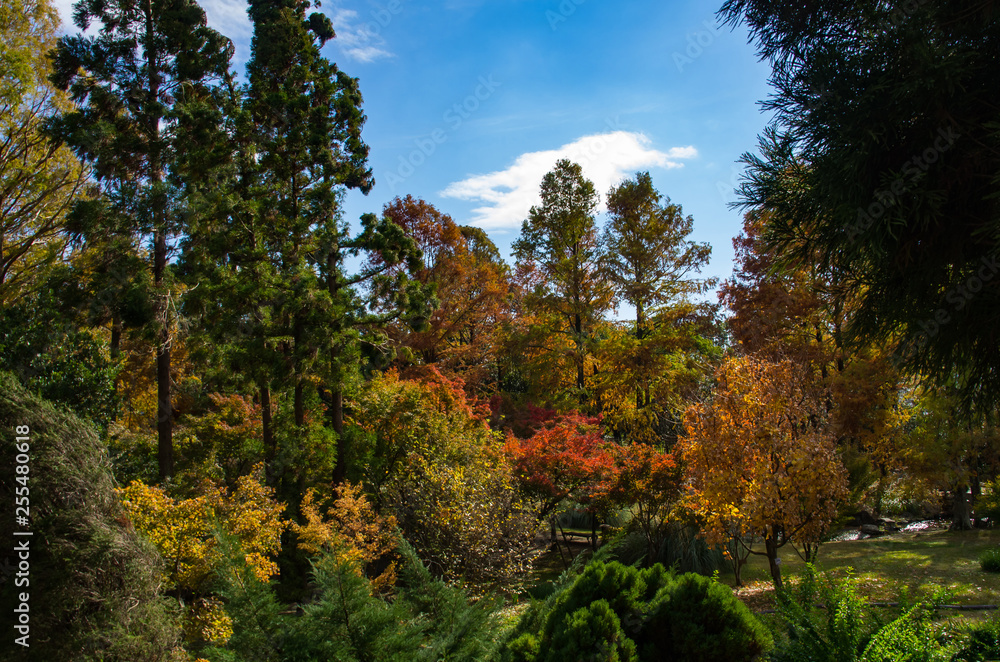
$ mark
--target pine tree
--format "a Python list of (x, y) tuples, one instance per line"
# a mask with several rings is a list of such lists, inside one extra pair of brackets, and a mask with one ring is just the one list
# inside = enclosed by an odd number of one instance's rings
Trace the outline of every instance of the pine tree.
[(52, 124), (53, 133), (67, 142), (82, 160), (92, 166), (104, 203), (77, 208), (78, 234), (85, 239), (108, 232), (124, 239), (123, 244), (138, 238), (150, 244), (149, 268), (155, 290), (158, 460), (160, 477), (167, 480), (173, 473), (172, 411), (170, 365), (171, 325), (169, 255), (181, 230), (180, 204), (168, 179), (174, 164), (175, 140), (179, 126), (190, 118), (183, 113), (185, 102), (225, 75), (232, 50), (230, 41), (207, 26), (205, 14), (193, 0), (80, 0), (75, 7), (74, 22), (84, 32), (96, 21), (100, 25), (97, 37), (69, 36), (60, 39), (55, 52), (54, 85), (69, 92), (79, 108), (61, 115)]

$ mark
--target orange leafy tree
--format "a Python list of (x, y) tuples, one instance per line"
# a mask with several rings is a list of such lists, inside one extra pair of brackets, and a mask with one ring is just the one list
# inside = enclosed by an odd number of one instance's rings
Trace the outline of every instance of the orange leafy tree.
[(597, 419), (585, 417), (575, 412), (558, 418), (539, 429), (528, 439), (520, 439), (508, 434), (506, 449), (514, 467), (514, 475), (522, 489), (538, 501), (537, 519), (541, 521), (566, 499), (587, 502), (607, 489), (605, 483), (614, 475), (614, 459), (610, 444), (603, 439)]
[[(385, 205), (383, 214), (406, 232), (422, 250), (423, 267), (415, 276), (421, 283), (434, 285), (439, 304), (422, 330), (416, 331), (402, 324), (395, 324), (388, 330), (394, 341), (411, 352), (410, 358), (417, 358), (425, 364), (435, 364), (447, 371), (461, 374), (467, 386), (473, 389), (482, 386), (489, 377), (498, 342), (498, 330), (508, 318), (509, 271), (494, 244), (481, 229), (460, 225), (425, 201), (408, 195), (404, 198), (397, 197)], [(370, 260), (374, 264), (381, 263), (382, 257), (375, 253)]]
[[(796, 540), (804, 546), (806, 558), (813, 559), (818, 545), (837, 512), (838, 503), (846, 496), (846, 472), (837, 454), (833, 436), (826, 421), (825, 403), (822, 394), (806, 386), (809, 382), (803, 368), (790, 361), (772, 362), (749, 355), (727, 359), (716, 372), (717, 387), (712, 401), (690, 406), (685, 415), (686, 434), (679, 445), (690, 483), (689, 504), (703, 520), (709, 543), (730, 543), (737, 578), (740, 582), (740, 551), (766, 555), (776, 588), (782, 588), (778, 548)], [(753, 538), (764, 538), (764, 552), (752, 549)]]
[(647, 559), (651, 563), (664, 536), (670, 513), (680, 496), (683, 471), (674, 454), (662, 451), (651, 445), (643, 443), (635, 443), (628, 446), (614, 446), (611, 450), (614, 460), (614, 469), (595, 501), (601, 506), (614, 507), (630, 507), (632, 511), (632, 523), (641, 531), (647, 542)]

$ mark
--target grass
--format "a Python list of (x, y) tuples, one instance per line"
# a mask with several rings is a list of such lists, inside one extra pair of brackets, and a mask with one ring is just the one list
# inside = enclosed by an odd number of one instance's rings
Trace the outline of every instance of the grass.
[[(860, 593), (875, 601), (896, 601), (905, 586), (912, 599), (927, 599), (944, 588), (948, 593), (947, 602), (953, 604), (1000, 604), (1000, 575), (982, 571), (978, 558), (983, 552), (1000, 546), (1000, 530), (977, 530), (961, 532), (931, 530), (911, 533), (899, 533), (879, 538), (851, 541), (826, 543), (821, 547), (816, 565), (818, 570), (836, 578), (846, 577), (849, 573), (857, 579)], [(774, 591), (765, 557), (753, 555), (743, 571), (744, 587), (737, 589), (737, 594), (754, 610), (772, 608)], [(781, 553), (783, 580), (794, 584), (797, 576), (804, 569), (804, 563), (790, 547), (784, 547)], [(720, 576), (721, 580), (734, 585), (732, 573)]]

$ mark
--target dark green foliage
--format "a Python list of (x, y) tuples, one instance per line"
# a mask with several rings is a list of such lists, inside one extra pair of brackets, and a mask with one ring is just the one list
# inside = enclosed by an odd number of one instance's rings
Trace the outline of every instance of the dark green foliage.
[(419, 659), (434, 660), (489, 660), (498, 645), (497, 636), (498, 624), (495, 611), (497, 604), (490, 598), (482, 598), (471, 604), (468, 595), (462, 590), (433, 577), (426, 566), (422, 563), (409, 543), (401, 538), (399, 550), (402, 559), (399, 575), (399, 600), (405, 603), (412, 614), (420, 615), (426, 624), (424, 645)]
[(809, 3), (765, 0), (727, 0), (720, 12), (729, 23), (746, 23), (762, 57), (771, 62), (773, 92), (763, 109), (776, 111), (774, 123), (761, 138), (760, 155), (744, 155), (749, 170), (741, 191), (745, 205), (771, 212), (765, 237), (789, 265), (809, 265), (838, 285), (834, 292), (850, 314), (845, 338), (892, 348), (900, 365), (946, 382), (958, 376), (967, 403), (994, 404), (1000, 395), (1000, 349), (995, 336), (1000, 287), (997, 262), (1000, 246), (1000, 125), (997, 121), (1000, 68), (1000, 8), (995, 3), (958, 0), (896, 2), (823, 0)]
[(748, 660), (756, 658), (770, 646), (771, 635), (742, 602), (735, 598), (730, 588), (704, 576), (688, 573), (659, 590), (649, 606), (642, 634), (639, 641), (644, 659), (651, 660), (666, 651), (680, 659), (693, 661), (736, 660)]
[(1000, 549), (991, 549), (980, 555), (979, 560), (982, 570), (995, 573), (1000, 571)]
[(491, 600), (481, 600), (473, 604), (463, 591), (433, 578), (404, 540), (400, 545), (401, 564), (397, 594), (390, 599), (373, 595), (370, 583), (342, 553), (326, 553), (313, 561), (313, 599), (296, 613), (282, 610), (271, 587), (258, 581), (248, 569), (237, 546), (224, 538), (220, 539), (230, 561), (220, 591), (233, 624), (234, 633), (227, 645), (200, 650), (197, 654), (214, 662), (325, 662), (330, 659), (347, 662), (488, 660), (497, 646), (497, 621)]
[(708, 575), (727, 566), (723, 552), (720, 548), (708, 546), (704, 539), (698, 535), (698, 530), (693, 526), (680, 523), (671, 523), (667, 527), (655, 561), (667, 567), (674, 567), (678, 573), (696, 573), (702, 575)]
[(1000, 620), (995, 615), (990, 620), (975, 627), (968, 633), (968, 638), (964, 643), (961, 649), (952, 656), (952, 662), (982, 662), (989, 660), (1000, 659)]
[(550, 598), (531, 607), (511, 635), (502, 658), (508, 661), (554, 662), (584, 659), (607, 660), (757, 660), (770, 645), (770, 635), (764, 627), (732, 593), (731, 589), (708, 578), (692, 574), (678, 576), (658, 564), (643, 570), (613, 562), (594, 560), (574, 579), (563, 578)]
[(612, 546), (610, 553), (618, 561), (627, 565), (650, 565), (657, 562), (680, 573), (693, 573), (708, 575), (727, 566), (725, 558), (721, 549), (708, 546), (693, 527), (678, 523), (674, 523), (667, 526), (654, 558), (648, 560), (647, 542), (641, 532), (632, 532), (625, 535)]
[(347, 559), (333, 555), (326, 555), (314, 563), (314, 579), (318, 592), (317, 602), (304, 606), (304, 616), (291, 622), (284, 640), (282, 659), (290, 662), (331, 660), (362, 661), (414, 659), (422, 643), (422, 624), (411, 615), (402, 602), (388, 602), (371, 596), (369, 583)]
[[(777, 662), (886, 662), (893, 660), (931, 661), (947, 659), (945, 650), (935, 638), (930, 621), (931, 612), (925, 605), (919, 604), (903, 608), (897, 616), (887, 615), (872, 608), (857, 593), (849, 580), (838, 583), (828, 580), (818, 583), (811, 565), (808, 565), (797, 591), (786, 591), (779, 596), (779, 614), (785, 634), (771, 654), (771, 659)], [(825, 608), (820, 610), (816, 604), (822, 604)]]
[[(138, 537), (125, 518), (116, 496), (107, 456), (92, 429), (84, 421), (26, 392), (10, 374), (0, 374), (0, 426), (5, 432), (0, 441), (0, 498), (13, 505), (16, 488), (24, 485), (15, 481), (15, 426), (30, 427), (30, 473), (28, 481), (31, 522), (29, 587), (15, 587), (13, 571), (4, 573), (0, 605), (7, 616), (12, 613), (16, 594), (25, 590), (30, 593), (31, 635), (31, 660), (168, 661), (180, 640), (173, 614), (158, 593), (160, 556)], [(6, 524), (0, 537), (8, 562), (17, 563), (12, 552), (17, 539), (12, 535), (13, 527)], [(7, 660), (17, 659), (9, 627), (0, 646), (0, 657)]]
[[(110, 302), (138, 294), (141, 300), (128, 306), (151, 313), (156, 336), (158, 466), (161, 480), (173, 475), (171, 368), (170, 253), (184, 229), (185, 199), (177, 193), (185, 180), (182, 155), (202, 129), (194, 125), (213, 117), (198, 110), (227, 73), (233, 46), (229, 40), (208, 26), (205, 13), (194, 0), (79, 0), (74, 7), (74, 23), (82, 32), (94, 28), (94, 36), (74, 35), (61, 37), (53, 54), (52, 84), (68, 92), (75, 106), (49, 121), (48, 131), (64, 142), (93, 170), (96, 199), (79, 200), (69, 216), (71, 236), (106, 257), (104, 267), (83, 290)], [(93, 307), (110, 313), (115, 331), (120, 333), (127, 312), (110, 303)], [(134, 279), (130, 274), (145, 257), (146, 279)]]
[(114, 380), (119, 367), (106, 357), (102, 345), (94, 336), (79, 329), (62, 315), (50, 291), (43, 290), (30, 299), (0, 309), (0, 369), (13, 373), (26, 388), (47, 400), (68, 406), (76, 413), (104, 427), (114, 418), (116, 407)]

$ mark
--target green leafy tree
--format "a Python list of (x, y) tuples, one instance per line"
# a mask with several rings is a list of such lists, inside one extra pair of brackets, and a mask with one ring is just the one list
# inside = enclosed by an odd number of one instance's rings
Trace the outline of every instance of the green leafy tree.
[(70, 107), (66, 95), (52, 86), (48, 79), (52, 67), (45, 54), (54, 46), (59, 23), (55, 9), (45, 0), (7, 2), (0, 11), (0, 70), (3, 74), (0, 84), (0, 187), (3, 203), (0, 207), (0, 304), (7, 305), (37, 287), (49, 266), (59, 259), (65, 247), (64, 215), (84, 186), (86, 171), (69, 149), (50, 139), (41, 131), (47, 118)]
[(79, 158), (92, 167), (102, 196), (97, 201), (76, 204), (74, 234), (85, 239), (107, 233), (128, 242), (138, 238), (149, 242), (149, 264), (154, 288), (157, 335), (156, 364), (158, 401), (157, 420), (159, 474), (164, 480), (173, 474), (173, 418), (171, 394), (171, 322), (169, 256), (181, 228), (180, 203), (167, 179), (175, 163), (176, 141), (181, 126), (193, 118), (183, 110), (188, 101), (202, 97), (207, 86), (225, 75), (232, 50), (230, 41), (207, 26), (205, 14), (193, 0), (111, 0), (79, 0), (73, 18), (80, 31), (98, 23), (97, 36), (74, 35), (61, 38), (55, 52), (53, 82), (58, 89), (67, 90), (78, 108), (65, 112), (52, 122), (51, 130), (74, 150)]
[[(617, 297), (635, 308), (635, 321), (631, 328), (603, 343), (601, 400), (610, 427), (635, 439), (652, 442), (658, 436), (654, 433), (680, 404), (671, 401), (684, 389), (681, 383), (697, 362), (699, 338), (709, 335), (714, 316), (711, 307), (693, 305), (691, 297), (704, 292), (714, 284), (714, 279), (698, 279), (697, 274), (709, 260), (711, 245), (688, 240), (693, 228), (693, 217), (683, 215), (681, 207), (663, 198), (654, 187), (649, 172), (641, 172), (610, 190), (607, 197), (609, 217), (601, 239), (603, 247), (602, 272), (614, 289)], [(626, 388), (634, 397), (634, 407), (624, 401)]]
[(541, 186), (541, 206), (532, 206), (528, 218), (523, 222), (520, 237), (513, 243), (513, 252), (519, 267), (533, 271), (537, 275), (525, 297), (525, 306), (537, 315), (536, 326), (545, 337), (539, 339), (547, 350), (564, 354), (575, 369), (575, 387), (581, 402), (586, 400), (586, 369), (588, 356), (592, 353), (593, 335), (603, 313), (610, 308), (613, 293), (597, 268), (601, 252), (594, 215), (598, 202), (598, 196), (592, 183), (583, 177), (581, 166), (562, 158), (543, 179)]
[(626, 180), (609, 191), (607, 199), (609, 218), (602, 239), (605, 249), (602, 260), (606, 276), (614, 286), (619, 296), (634, 307), (636, 335), (640, 340), (646, 336), (648, 319), (660, 307), (703, 292), (715, 282), (711, 279), (697, 279), (693, 277), (710, 260), (711, 246), (706, 243), (696, 243), (687, 239), (693, 229), (693, 219), (690, 215), (685, 217), (680, 206), (670, 202), (669, 198), (661, 202), (662, 195), (654, 188), (649, 172), (640, 172), (632, 179)]

